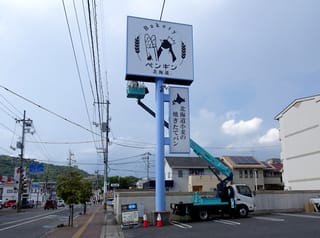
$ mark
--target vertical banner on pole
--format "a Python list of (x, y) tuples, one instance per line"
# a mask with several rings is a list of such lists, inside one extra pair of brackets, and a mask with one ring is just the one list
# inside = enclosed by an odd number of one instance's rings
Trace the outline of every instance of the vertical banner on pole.
[(184, 87), (170, 87), (169, 92), (170, 96), (169, 115), (169, 122), (170, 129), (169, 127), (170, 139), (170, 153), (190, 153), (190, 138), (189, 115), (189, 89)]

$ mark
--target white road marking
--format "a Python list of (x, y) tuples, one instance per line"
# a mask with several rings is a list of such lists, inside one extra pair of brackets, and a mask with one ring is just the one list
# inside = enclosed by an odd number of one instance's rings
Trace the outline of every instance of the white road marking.
[(10, 226), (3, 228), (0, 229), (0, 231), (2, 231), (14, 228), (25, 224), (32, 223), (32, 222), (47, 218), (48, 217), (40, 217), (40, 218), (28, 220), (28, 221), (23, 222)]
[(230, 225), (240, 225), (241, 223), (233, 221), (227, 220), (217, 219), (219, 220), (214, 220), (214, 222), (225, 224)]
[[(57, 213), (61, 211), (61, 210), (59, 211), (52, 211), (51, 213), (47, 214), (42, 214), (28, 218), (21, 219), (17, 220), (9, 221), (11, 222), (2, 223), (1, 226), (6, 225), (13, 223), (17, 223), (17, 224), (2, 228), (0, 228), (0, 231), (2, 231), (14, 228), (25, 224), (32, 223), (32, 222), (44, 219), (49, 219), (53, 217), (56, 217), (55, 213)], [(29, 220), (26, 220), (27, 219)]]
[(278, 218), (268, 217), (259, 216), (255, 217), (252, 218), (260, 220), (273, 221), (282, 222), (286, 220), (284, 219)]
[(191, 229), (192, 227), (192, 226), (187, 224), (178, 222), (177, 221), (173, 221), (169, 223), (171, 223), (171, 224), (180, 228), (187, 229)]
[(320, 219), (320, 216), (318, 215), (311, 215), (299, 214), (283, 213), (274, 213), (275, 215), (288, 216), (297, 217), (304, 218), (319, 219)]
[[(57, 211), (59, 210), (55, 211), (51, 211), (53, 212), (49, 213), (49, 215), (47, 214), (42, 214), (27, 218), (28, 219), (32, 219), (40, 217), (46, 217), (52, 215), (50, 214), (54, 214), (59, 212), (62, 210)], [(16, 223), (21, 221), (25, 221), (27, 219), (25, 218), (22, 219), (14, 220), (8, 222), (2, 223), (1, 224), (1, 225), (5, 225), (13, 223)]]

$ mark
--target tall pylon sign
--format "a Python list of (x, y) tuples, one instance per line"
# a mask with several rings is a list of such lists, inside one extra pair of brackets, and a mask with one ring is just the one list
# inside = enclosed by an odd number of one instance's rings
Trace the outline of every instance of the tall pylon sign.
[[(193, 69), (193, 39), (192, 26), (188, 25), (129, 16), (127, 19), (127, 47), (126, 80), (137, 82), (128, 84), (131, 90), (130, 97), (134, 97), (134, 93), (137, 93), (136, 98), (140, 99), (144, 97), (145, 89), (140, 90), (143, 95), (138, 95), (139, 91), (135, 87), (139, 85), (138, 82), (148, 82), (155, 83), (156, 119), (156, 198), (155, 211), (160, 212), (165, 211), (165, 188), (164, 165), (164, 146), (169, 144), (171, 153), (189, 153), (189, 100), (187, 87), (174, 87), (170, 92), (170, 96), (164, 94), (164, 84), (170, 84), (188, 86), (192, 84), (194, 76)], [(170, 116), (170, 139), (164, 138), (164, 102), (170, 102)]]
[(162, 21), (159, 21), (134, 17), (127, 17), (127, 65), (126, 80), (150, 82), (154, 82), (157, 77), (163, 78), (165, 84), (191, 85), (193, 79), (193, 50), (192, 29), (191, 25), (180, 24)]

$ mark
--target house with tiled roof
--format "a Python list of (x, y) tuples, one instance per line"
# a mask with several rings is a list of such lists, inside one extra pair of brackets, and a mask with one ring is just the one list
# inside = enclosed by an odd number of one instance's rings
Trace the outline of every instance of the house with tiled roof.
[(261, 162), (265, 165), (264, 174), (264, 189), (267, 190), (283, 190), (284, 186), (282, 178), (283, 164), (282, 164), (280, 159), (276, 159), (274, 158)]
[(172, 191), (182, 192), (209, 191), (215, 191), (217, 183), (219, 182), (217, 178), (211, 171), (209, 168), (210, 164), (205, 160), (199, 157), (166, 157), (165, 162), (165, 180), (174, 180), (174, 186), (169, 190)]
[(253, 190), (260, 190), (264, 189), (264, 174), (263, 172), (265, 168), (264, 164), (257, 160), (252, 156), (222, 156), (221, 161), (225, 163), (228, 167), (232, 169), (233, 173), (233, 183), (238, 184), (246, 184)]
[[(166, 157), (165, 164), (165, 180), (172, 180), (174, 185), (169, 191), (185, 192), (206, 191), (216, 191), (216, 186), (219, 181), (209, 168), (209, 166), (212, 167), (207, 161), (199, 157)], [(233, 171), (233, 183), (238, 184), (246, 184), (253, 190), (276, 189), (281, 189), (283, 186), (281, 175), (280, 163), (273, 163), (269, 161), (264, 162), (256, 160), (253, 156), (223, 156), (219, 159)], [(226, 178), (218, 171), (214, 171), (223, 179)]]

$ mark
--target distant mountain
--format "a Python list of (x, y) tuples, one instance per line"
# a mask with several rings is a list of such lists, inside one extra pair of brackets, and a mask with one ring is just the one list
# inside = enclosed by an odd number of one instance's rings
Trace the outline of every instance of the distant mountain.
[[(36, 161), (28, 159), (24, 159), (23, 162), (23, 166), (28, 168), (27, 169), (27, 176), (38, 181), (57, 181), (57, 178), (59, 175), (67, 173), (70, 169), (70, 167), (68, 166), (61, 166), (50, 164), (36, 162)], [(0, 155), (0, 176), (9, 176), (13, 178), (14, 176), (14, 171), (15, 167), (20, 167), (20, 158), (3, 155)], [(44, 173), (37, 175), (29, 175), (29, 169), (28, 169), (30, 164), (43, 164), (44, 168)], [(78, 169), (83, 177), (87, 177), (91, 175), (90, 174), (82, 170)]]

